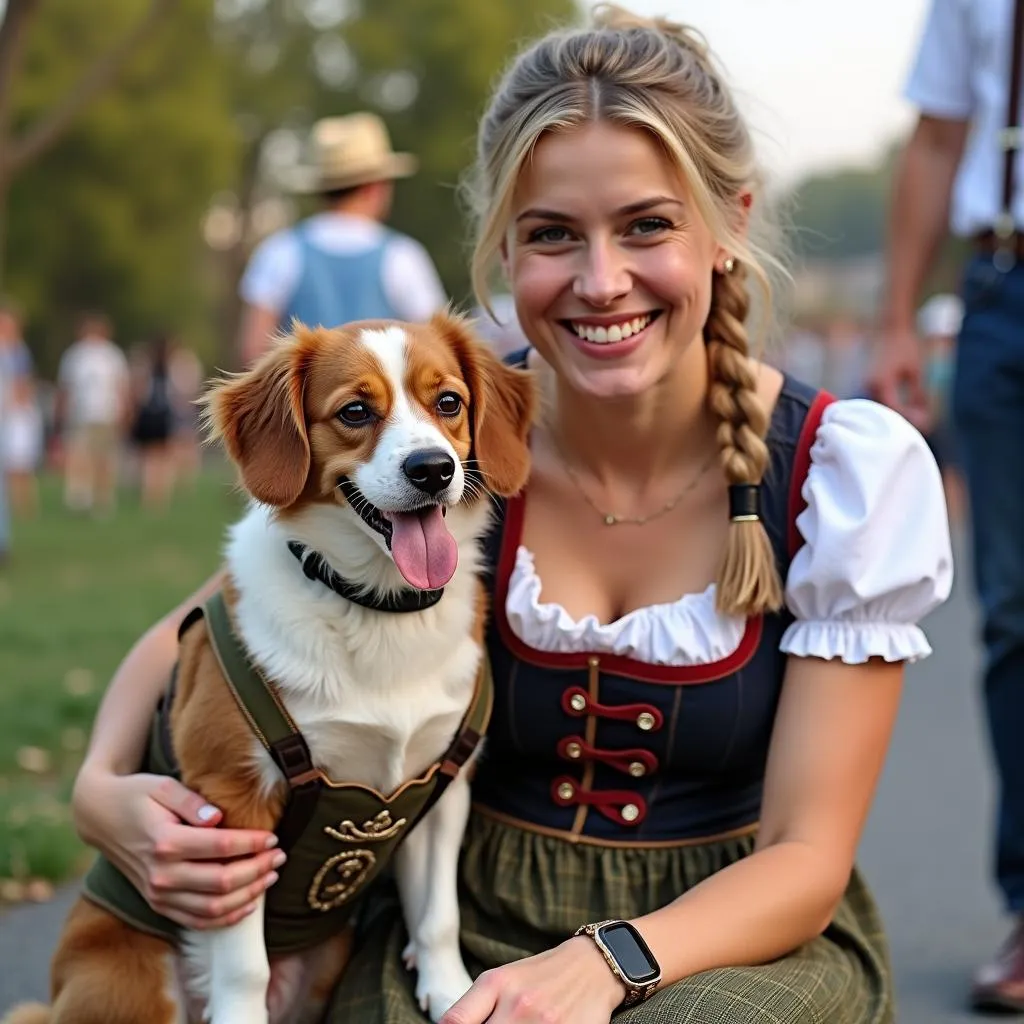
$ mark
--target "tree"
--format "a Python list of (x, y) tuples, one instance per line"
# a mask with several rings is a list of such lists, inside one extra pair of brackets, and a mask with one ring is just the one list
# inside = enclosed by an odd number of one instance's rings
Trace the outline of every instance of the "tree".
[(19, 130), (13, 103), (14, 88), (28, 50), (26, 45), (29, 27), (39, 12), (40, 0), (8, 0), (0, 26), (0, 283), (3, 279), (6, 202), (10, 185), (17, 175), (59, 141), (79, 114), (97, 97), (114, 83), (125, 62), (133, 55), (179, 0), (150, 0), (144, 11), (115, 42), (88, 63), (73, 85), (48, 108)]
[[(160, 330), (176, 330), (210, 347), (209, 311), (221, 285), (202, 239), (201, 225), (211, 194), (234, 184), (239, 136), (232, 115), (225, 64), (210, 30), (210, 0), (175, 0), (174, 15), (120, 68), (118, 88), (96, 98), (31, 165), (31, 173), (19, 175), (10, 186), (8, 246), (9, 266), (5, 287), (27, 313), (29, 339), (44, 372), (52, 369), (62, 348), (69, 342), (73, 318), (82, 309), (99, 307), (112, 315), (120, 340), (128, 343)], [(144, 3), (121, 0), (92, 0), (86, 5), (66, 3), (43, 5), (28, 36), (24, 64), (14, 99), (14, 128), (22, 132), (68, 95), (79, 75), (67, 60), (70, 39), (81, 52), (99, 52), (110, 35), (122, 36)]]

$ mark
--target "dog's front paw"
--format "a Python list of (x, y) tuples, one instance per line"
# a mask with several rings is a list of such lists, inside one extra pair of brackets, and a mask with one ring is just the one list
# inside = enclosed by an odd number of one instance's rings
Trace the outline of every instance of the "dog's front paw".
[(437, 1024), (443, 1015), (472, 986), (472, 980), (458, 955), (440, 955), (424, 950), (411, 941), (403, 952), (403, 960), (408, 968), (411, 960), (418, 972), (416, 995), (420, 1008)]

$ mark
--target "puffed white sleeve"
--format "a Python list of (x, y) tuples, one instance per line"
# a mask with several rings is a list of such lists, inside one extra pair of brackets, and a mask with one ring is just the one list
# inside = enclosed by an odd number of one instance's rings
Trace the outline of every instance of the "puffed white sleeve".
[(892, 662), (916, 660), (932, 653), (919, 621), (948, 597), (952, 583), (952, 555), (944, 494), (939, 470), (922, 436), (905, 419), (885, 406), (864, 399), (837, 401), (826, 408), (810, 452), (811, 462), (801, 493), (807, 505), (795, 522), (804, 542), (791, 561), (785, 588), (785, 601), (795, 620), (785, 632), (780, 646), (785, 653), (860, 664), (875, 656)]

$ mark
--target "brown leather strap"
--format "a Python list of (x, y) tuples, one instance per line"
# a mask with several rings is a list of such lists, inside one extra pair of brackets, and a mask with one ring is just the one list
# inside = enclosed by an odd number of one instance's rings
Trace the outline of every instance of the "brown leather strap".
[[(1001, 202), (1001, 211), (995, 225), (995, 233), (1001, 239), (1008, 239), (1016, 233), (1012, 207), (1014, 188), (1014, 175), (1017, 155), (1021, 148), (1022, 130), (1019, 124), (1022, 66), (1024, 55), (1024, 0), (1014, 0), (1011, 59), (1005, 128), (1001, 136), (1003, 152), (1003, 168)], [(1006, 251), (1012, 255), (1012, 246)]]
[(455, 742), (448, 752), (441, 766), (440, 771), (454, 778), (462, 768), (479, 744), (482, 737), (480, 733), (474, 729), (465, 726), (457, 736)]

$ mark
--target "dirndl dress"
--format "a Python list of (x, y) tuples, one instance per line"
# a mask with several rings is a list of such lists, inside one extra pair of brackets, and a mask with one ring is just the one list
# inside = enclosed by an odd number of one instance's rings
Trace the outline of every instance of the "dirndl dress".
[[(527, 492), (506, 502), (488, 546), (493, 608), (486, 641), (495, 685), (494, 713), (472, 785), (474, 803), (462, 849), (459, 880), (462, 950), (471, 975), (551, 949), (588, 922), (642, 916), (662, 907), (754, 850), (772, 727), (788, 656), (909, 661), (931, 652), (917, 622), (949, 594), (951, 560), (938, 471), (924, 441), (906, 421), (873, 402), (836, 400), (786, 377), (767, 434), (771, 462), (762, 487), (762, 515), (786, 589), (786, 609), (760, 618), (724, 620), (714, 609), (714, 592), (685, 596), (678, 605), (639, 610), (616, 623), (574, 622), (558, 606), (544, 605), (530, 552), (519, 544)], [(824, 933), (771, 963), (712, 969), (664, 986), (645, 1003), (615, 1013), (615, 1024), (881, 1024), (895, 1020), (892, 982), (882, 921), (862, 877), (854, 869), (843, 899)], [(384, 880), (362, 908), (354, 953), (326, 1013), (327, 1024), (425, 1024), (401, 956), (407, 938), (393, 883)], [(893, 527), (905, 517), (898, 507), (914, 495), (915, 539)], [(870, 566), (844, 556), (846, 551), (871, 552)], [(670, 648), (706, 646), (689, 659)], [(844, 500), (857, 512), (828, 516)]]

